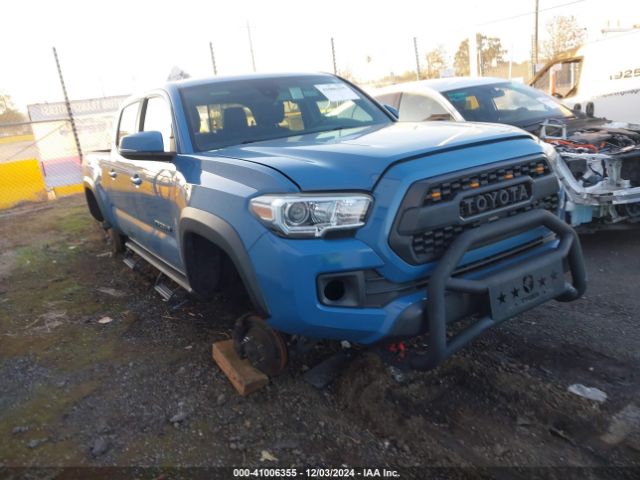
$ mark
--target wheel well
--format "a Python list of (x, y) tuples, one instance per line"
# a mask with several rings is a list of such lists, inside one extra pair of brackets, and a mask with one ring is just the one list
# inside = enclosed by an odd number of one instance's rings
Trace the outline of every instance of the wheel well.
[(189, 283), (196, 295), (204, 299), (211, 299), (214, 293), (221, 291), (233, 292), (234, 296), (239, 294), (247, 297), (247, 291), (233, 262), (224, 250), (203, 236), (190, 232), (185, 234), (184, 239), (185, 264)]
[(100, 222), (105, 221), (103, 216), (96, 198), (93, 192), (89, 188), (85, 188), (85, 195), (88, 207), (91, 214), (93, 218)]

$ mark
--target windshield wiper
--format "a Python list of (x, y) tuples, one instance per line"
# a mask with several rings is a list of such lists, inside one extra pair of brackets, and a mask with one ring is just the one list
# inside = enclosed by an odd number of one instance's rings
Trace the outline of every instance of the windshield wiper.
[(285, 138), (293, 136), (300, 135), (300, 133), (298, 132), (289, 132), (289, 133), (282, 135), (268, 137), (264, 137), (251, 139), (247, 139), (240, 142), (239, 144), (243, 145), (248, 144), (272, 140)]
[(346, 125), (337, 125), (339, 126), (331, 127), (323, 127), (315, 130), (311, 130), (304, 133), (307, 134), (311, 134), (327, 132), (338, 131), (348, 129), (352, 129), (373, 126), (371, 125), (360, 125), (356, 126), (350, 125), (352, 126)]
[(531, 123), (520, 125), (519, 124), (519, 128), (526, 129), (533, 127), (536, 127), (541, 125), (545, 122), (550, 121), (563, 122), (569, 119), (573, 119), (577, 118), (574, 116), (570, 116), (572, 117), (553, 117), (543, 118)]
[(348, 126), (344, 125), (330, 128), (323, 128), (318, 130), (302, 131), (292, 131), (284, 135), (275, 136), (271, 137), (265, 137), (249, 139), (244, 140), (238, 143), (239, 145), (243, 145), (265, 141), (285, 138), (289, 137), (296, 136), (319, 133), (333, 131), (337, 131), (347, 129), (360, 128), (360, 126)]
[(336, 131), (346, 129), (355, 128), (359, 128), (355, 126), (350, 126), (342, 125), (344, 126), (339, 126), (333, 127), (325, 131)]

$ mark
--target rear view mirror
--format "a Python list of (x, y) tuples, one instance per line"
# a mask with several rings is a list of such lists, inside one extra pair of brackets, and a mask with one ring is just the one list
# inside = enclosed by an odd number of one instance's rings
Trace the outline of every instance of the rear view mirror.
[(125, 136), (120, 141), (119, 152), (124, 158), (135, 159), (167, 160), (173, 157), (173, 153), (164, 151), (164, 146), (162, 134), (157, 131), (148, 131), (144, 132), (139, 132)]

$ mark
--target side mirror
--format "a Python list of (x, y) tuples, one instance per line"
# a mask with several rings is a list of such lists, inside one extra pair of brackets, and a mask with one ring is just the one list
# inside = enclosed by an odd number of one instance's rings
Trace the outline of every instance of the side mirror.
[(174, 157), (174, 153), (164, 151), (164, 145), (162, 135), (159, 131), (148, 131), (144, 132), (139, 132), (125, 136), (120, 140), (119, 153), (124, 157), (130, 159), (168, 160)]
[(393, 116), (397, 119), (399, 118), (399, 111), (395, 108), (387, 104), (383, 104), (384, 108)]

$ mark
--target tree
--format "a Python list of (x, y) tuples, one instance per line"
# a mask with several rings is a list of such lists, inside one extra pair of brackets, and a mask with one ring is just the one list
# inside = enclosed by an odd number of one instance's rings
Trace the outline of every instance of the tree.
[(583, 44), (586, 36), (586, 30), (579, 26), (574, 16), (564, 16), (560, 15), (554, 17), (547, 23), (546, 28), (548, 38), (543, 42), (541, 52), (544, 59), (549, 60), (566, 51), (577, 47)]
[(445, 48), (441, 44), (435, 48), (431, 50), (426, 53), (426, 69), (424, 73), (427, 78), (440, 78), (440, 71), (445, 69), (448, 65), (446, 58), (446, 52)]
[(346, 66), (347, 67), (342, 68), (337, 72), (340, 77), (346, 80), (351, 82), (355, 82), (356, 81), (352, 71), (350, 67)]
[(11, 98), (8, 94), (0, 93), (0, 124), (5, 124), (18, 123), (26, 121), (26, 117), (23, 113), (16, 109), (11, 99)]
[(457, 51), (454, 57), (454, 67), (456, 75), (461, 76), (465, 76), (470, 74), (469, 55), (469, 43), (467, 38), (461, 42)]
[[(479, 53), (479, 64), (480, 72), (484, 72), (488, 68), (497, 66), (504, 62), (504, 56), (507, 52), (502, 47), (501, 40), (496, 37), (488, 37), (477, 32), (476, 37), (477, 50)], [(469, 56), (469, 46), (468, 39), (465, 39), (460, 45), (454, 57), (454, 67), (457, 75), (470, 75)]]
[(174, 81), (191, 78), (190, 74), (180, 68), (176, 66), (173, 66), (167, 79), (167, 81)]

